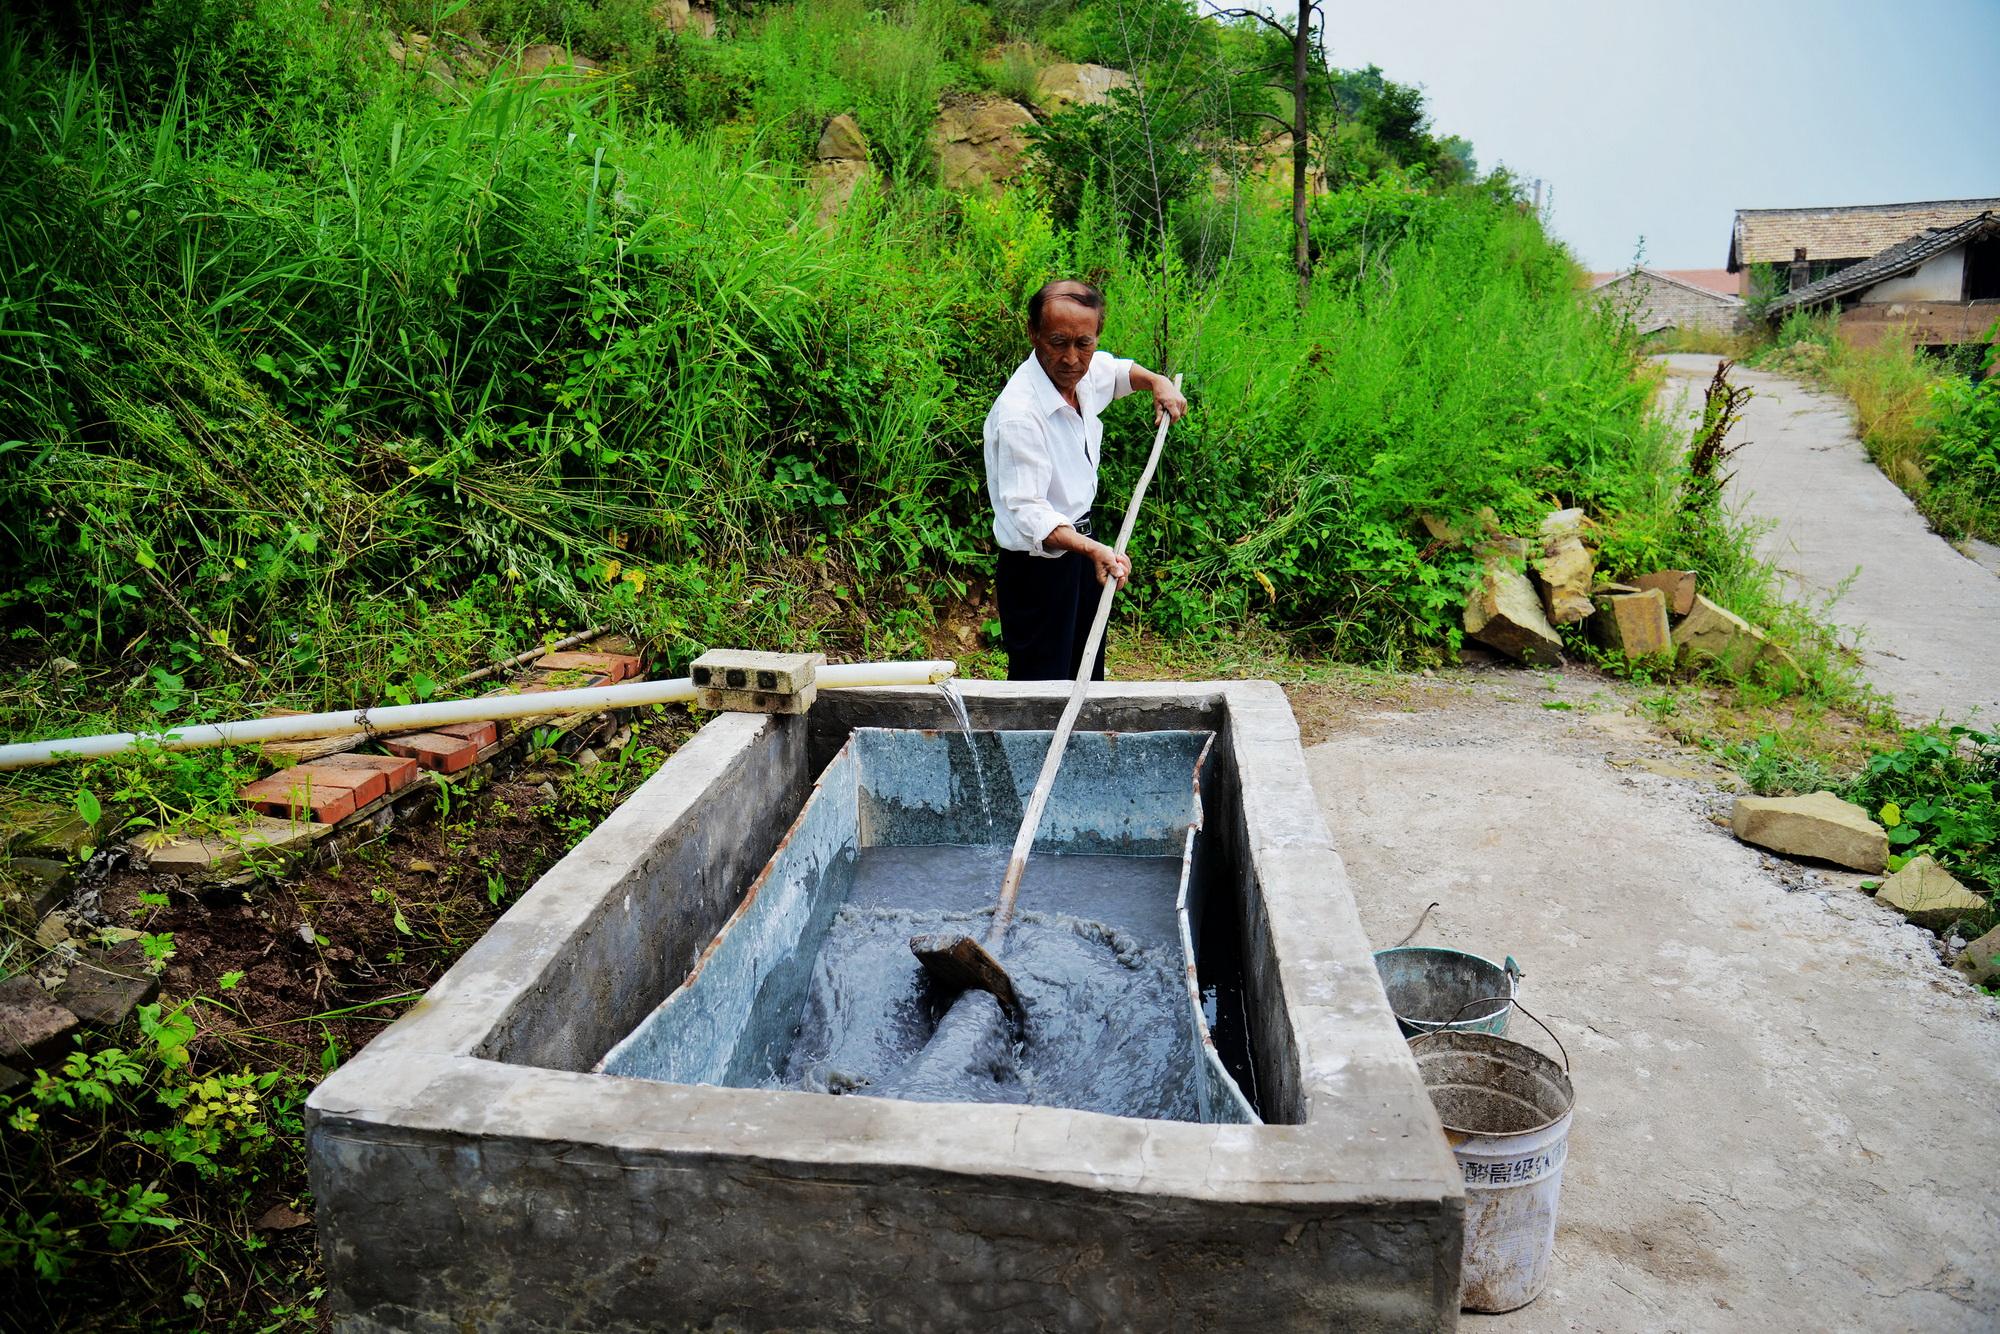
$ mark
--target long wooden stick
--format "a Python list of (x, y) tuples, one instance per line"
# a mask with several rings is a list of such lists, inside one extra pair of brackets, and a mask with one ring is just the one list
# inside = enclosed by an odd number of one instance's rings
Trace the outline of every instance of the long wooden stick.
[[(1015, 839), (986, 942), (987, 949), (996, 955), (1011, 921), (1029, 855), (1073, 729), (1089, 687), (1098, 649), (1104, 637), (1118, 582), (1114, 577), (1105, 579), (1098, 608), (1088, 636), (1071, 694), (1053, 735), (1050, 746)], [(1171, 420), (1163, 415), (1149, 456), (1124, 516), (1114, 549), (1120, 555), (1125, 553), (1142, 500), (1154, 476)], [(1176, 374), (1174, 385), (1178, 391), (1182, 377)]]

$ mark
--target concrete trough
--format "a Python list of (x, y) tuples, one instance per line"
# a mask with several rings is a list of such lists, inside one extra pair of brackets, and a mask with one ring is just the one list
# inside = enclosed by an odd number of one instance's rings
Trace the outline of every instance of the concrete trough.
[[(948, 702), (934, 688), (826, 692), (806, 717), (719, 716), (516, 904), (413, 1010), (312, 1093), (307, 1116), (317, 1213), (337, 1327), (345, 1331), (1056, 1328), (1433, 1329), (1456, 1322), (1464, 1200), (1459, 1172), (1389, 1008), (1304, 768), (1295, 725), (1279, 689), (1267, 683), (1116, 684), (1098, 687), (1079, 724), (1098, 732), (1210, 732), (1191, 867), (1224, 931), (1246, 1039), (1236, 1053), (1262, 1125), (1140, 1119), (1050, 1106), (919, 1102), (623, 1078), (593, 1069), (676, 991), (744, 900), (821, 776), (861, 728), (955, 728)], [(1052, 726), (1067, 692), (1058, 684), (967, 683), (960, 688), (975, 729), (1032, 730)]]

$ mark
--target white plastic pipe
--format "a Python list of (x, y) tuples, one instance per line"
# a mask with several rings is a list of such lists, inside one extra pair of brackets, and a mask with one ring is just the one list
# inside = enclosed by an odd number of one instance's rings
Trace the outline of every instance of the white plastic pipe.
[[(571, 714), (695, 700), (696, 690), (690, 678), (680, 678), (524, 694), (498, 694), (475, 698), (193, 725), (157, 733), (116, 733), (0, 746), (0, 771), (120, 754), (144, 738), (167, 750), (186, 750), (229, 745), (250, 745), (357, 733), (381, 734), (548, 714)], [(956, 664), (948, 660), (821, 665), (815, 671), (816, 686), (830, 688), (939, 684), (955, 676)]]

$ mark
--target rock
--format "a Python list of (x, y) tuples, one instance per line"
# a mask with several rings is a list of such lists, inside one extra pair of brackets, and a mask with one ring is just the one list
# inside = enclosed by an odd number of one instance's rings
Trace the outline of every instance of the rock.
[(558, 798), (559, 794), (557, 789), (553, 783), (545, 781), (535, 789), (538, 796), (546, 803), (554, 803)]
[(1590, 595), (1595, 561), (1588, 550), (1575, 535), (1542, 539), (1540, 554), (1531, 564), (1549, 621), (1554, 625), (1572, 624), (1588, 618), (1594, 610)]
[(50, 858), (19, 856), (8, 860), (0, 870), (0, 877), (11, 883), (5, 891), (0, 891), (0, 901), (5, 903), (7, 911), (29, 927), (40, 921), (59, 901), (71, 883), (71, 869), (68, 863)]
[(105, 1032), (115, 1031), (137, 1007), (157, 997), (160, 979), (134, 960), (129, 948), (116, 954), (104, 951), (86, 951), (73, 965), (54, 997), (88, 1027)]
[(1593, 583), (1591, 591), (1593, 598), (1604, 595), (1628, 595), (1642, 591), (1636, 585), (1608, 580), (1599, 580)]
[(862, 183), (872, 176), (872, 168), (866, 160), (844, 159), (831, 159), (814, 163), (807, 171), (808, 186), (820, 197), (817, 217), (823, 225), (843, 213)]
[(583, 771), (593, 769), (603, 762), (601, 758), (594, 749), (586, 747), (576, 752), (573, 758), (573, 762), (578, 770)]
[(1538, 535), (1546, 542), (1555, 542), (1571, 538), (1580, 540), (1588, 521), (1583, 510), (1579, 508), (1569, 508), (1552, 512), (1545, 517), (1539, 526)]
[(1005, 98), (984, 98), (956, 102), (943, 108), (932, 133), (932, 144), (938, 160), (940, 182), (949, 189), (969, 189), (1010, 182), (1021, 174), (1027, 143), (1023, 130), (1036, 122), (1030, 113), (1018, 104)]
[(312, 1221), (311, 1217), (296, 1210), (281, 1201), (265, 1211), (254, 1224), (255, 1229), (263, 1231), (286, 1231), (310, 1225)]
[(1730, 676), (1745, 676), (1764, 654), (1767, 641), (1761, 631), (1697, 593), (1687, 615), (1672, 631), (1672, 638), (1681, 660), (1688, 664), (1714, 663)]
[(1039, 108), (1049, 112), (1055, 112), (1072, 105), (1092, 105), (1108, 103), (1112, 90), (1133, 86), (1133, 77), (1125, 71), (1096, 64), (1061, 63), (1044, 68), (1037, 75), (1034, 101)]
[(0, 980), (0, 1062), (23, 1067), (35, 1067), (57, 1059), (70, 1049), (69, 1039), (79, 1026), (77, 1017), (26, 977), (17, 976)]
[(716, 31), (716, 14), (713, 7), (693, 4), (688, 0), (656, 0), (649, 10), (651, 18), (675, 33), (682, 33), (692, 29), (705, 37), (713, 38)]
[(30, 1082), (27, 1074), (9, 1065), (0, 1064), (0, 1097), (6, 1097), (18, 1091)]
[(435, 874), (438, 869), (434, 863), (423, 859), (413, 859), (406, 864), (406, 870), (412, 874)]
[(70, 928), (71, 922), (62, 913), (51, 913), (43, 918), (36, 926), (34, 937), (37, 944), (48, 950), (59, 949), (69, 944), (72, 939)]
[(32, 855), (67, 861), (75, 860), (83, 850), (97, 844), (98, 826), (87, 821), (72, 807), (30, 800), (18, 800), (0, 807), (0, 844), (18, 855)]
[(1941, 867), (1927, 853), (1915, 857), (1883, 882), (1876, 894), (1877, 901), (1896, 910), (1917, 925), (1941, 932), (1962, 918), (1983, 912), (1988, 905), (1985, 899), (1965, 887)]
[(575, 55), (560, 45), (541, 43), (525, 47), (515, 61), (516, 73), (524, 78), (559, 72), (567, 72), (583, 76), (593, 75), (601, 69), (598, 63), (586, 57)]
[(821, 161), (846, 160), (865, 162), (869, 159), (868, 145), (856, 120), (851, 114), (843, 113), (832, 118), (825, 127), (814, 155)]
[(1731, 829), (1740, 840), (1787, 855), (1826, 861), (1860, 871), (1877, 872), (1885, 867), (1887, 855), (1886, 831), (1860, 808), (1824, 791), (1805, 796), (1773, 798), (1746, 796), (1736, 798), (1731, 815)]
[(136, 859), (151, 870), (199, 879), (227, 876), (242, 868), (248, 858), (258, 855), (272, 857), (301, 850), (332, 827), (328, 824), (289, 820), (271, 816), (258, 816), (248, 821), (243, 828), (229, 834), (173, 839), (152, 847), (148, 838), (136, 839), (128, 846)]
[(1970, 943), (1952, 965), (1976, 985), (1990, 987), (2000, 983), (2000, 927), (1996, 927)]
[(1590, 625), (1599, 642), (1630, 660), (1657, 659), (1670, 666), (1674, 656), (1665, 597), (1658, 589), (1652, 589), (1637, 593), (1600, 595), (1594, 599), (1596, 613)]
[(1696, 576), (1694, 572), (1683, 570), (1667, 570), (1640, 575), (1632, 581), (1639, 589), (1658, 589), (1666, 597), (1668, 614), (1676, 617), (1685, 616), (1692, 610), (1696, 594)]
[(1463, 622), (1467, 636), (1532, 666), (1555, 666), (1561, 662), (1560, 641), (1544, 616), (1542, 605), (1527, 577), (1508, 565), (1495, 562), (1487, 565), (1465, 606)]

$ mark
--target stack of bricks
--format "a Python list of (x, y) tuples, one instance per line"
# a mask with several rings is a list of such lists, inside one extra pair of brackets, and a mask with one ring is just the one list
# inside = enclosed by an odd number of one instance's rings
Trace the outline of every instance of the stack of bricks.
[[(414, 783), (421, 769), (449, 776), (471, 767), (500, 744), (501, 732), (496, 722), (486, 721), (450, 725), (382, 739), (387, 756), (346, 752), (295, 765), (241, 788), (238, 795), (256, 810), (272, 815), (332, 826), (381, 799)], [(527, 679), (514, 685), (505, 693), (536, 693), (609, 684), (639, 675), (641, 660), (635, 655), (593, 651), (544, 654)]]

